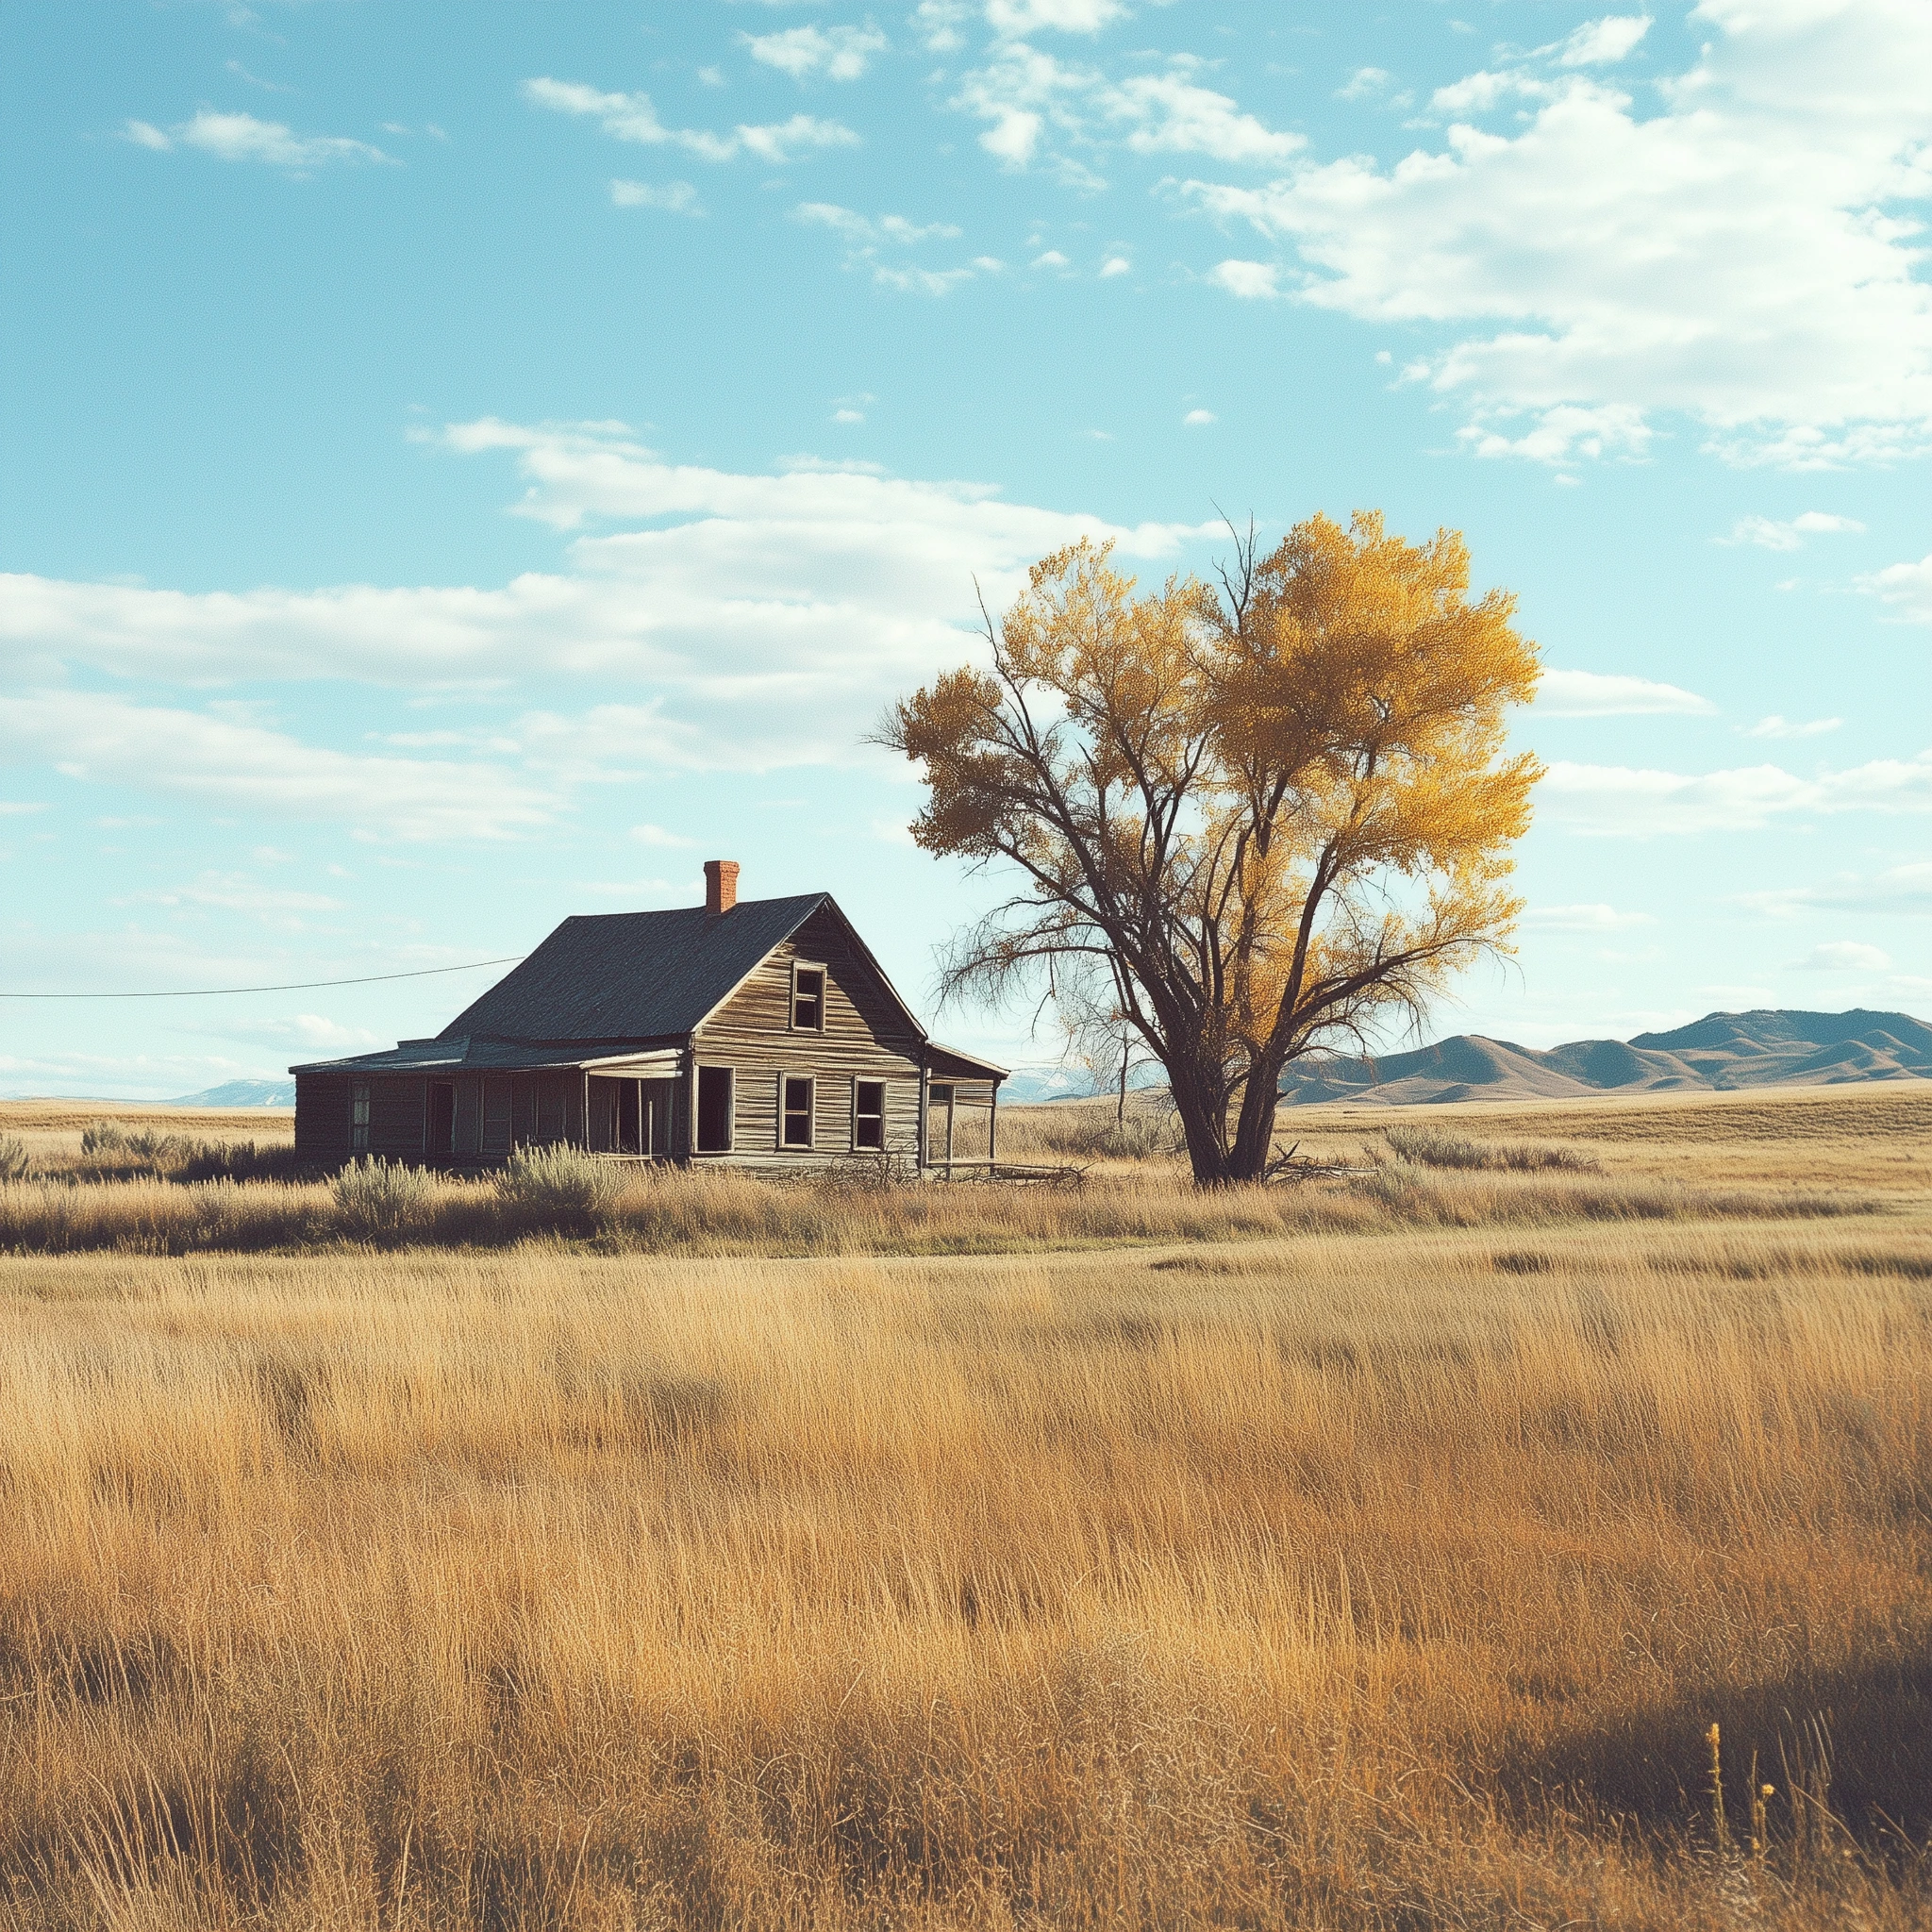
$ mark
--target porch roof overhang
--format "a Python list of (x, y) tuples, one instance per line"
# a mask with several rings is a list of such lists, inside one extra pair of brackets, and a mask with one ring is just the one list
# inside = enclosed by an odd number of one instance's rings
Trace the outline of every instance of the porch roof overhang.
[(930, 1075), (957, 1080), (991, 1080), (996, 1086), (1008, 1076), (1008, 1070), (986, 1059), (928, 1041), (924, 1047), (925, 1065)]
[(402, 1041), (394, 1049), (291, 1067), (292, 1074), (429, 1074), (446, 1076), (463, 1073), (501, 1074), (576, 1071), (659, 1078), (678, 1073), (683, 1062), (683, 1040), (537, 1041), (460, 1036), (449, 1039)]

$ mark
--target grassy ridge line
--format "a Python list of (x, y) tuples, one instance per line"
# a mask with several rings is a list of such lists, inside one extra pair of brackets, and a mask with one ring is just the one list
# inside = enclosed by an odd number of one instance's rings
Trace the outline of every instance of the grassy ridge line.
[[(1867, 1224), (1759, 1229), (1624, 1224), (1525, 1235), (1329, 1232), (1145, 1264), (1126, 1256), (958, 1261), (691, 1262), (541, 1254), (0, 1261), (0, 1447), (10, 1521), (0, 1549), (0, 1891), (9, 1925), (58, 1928), (744, 1927), (1001, 1932), (1029, 1927), (1591, 1927), (1900, 1932), (1925, 1923), (1920, 1843), (1932, 1824), (1931, 1381), (1926, 1252)], [(1704, 1735), (1720, 1723), (1735, 1851), (1714, 1848)], [(1756, 1856), (1745, 1798), (1754, 1756), (1775, 1786)]]

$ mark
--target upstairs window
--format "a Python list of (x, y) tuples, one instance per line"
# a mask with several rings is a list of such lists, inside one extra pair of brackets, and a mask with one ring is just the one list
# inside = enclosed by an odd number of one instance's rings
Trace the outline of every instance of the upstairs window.
[(724, 1153), (732, 1151), (734, 1116), (734, 1071), (726, 1067), (700, 1067), (697, 1077), (697, 1152), (702, 1153)]
[(853, 1145), (855, 1149), (882, 1151), (884, 1147), (884, 1121), (886, 1087), (884, 1081), (855, 1081)]
[(825, 978), (824, 969), (819, 966), (794, 963), (792, 982), (792, 1030), (821, 1032), (824, 1026)]
[(352, 1084), (351, 1102), (350, 1144), (352, 1152), (367, 1153), (370, 1143), (370, 1090), (366, 1081)]
[(814, 1080), (808, 1076), (782, 1076), (781, 1144), (785, 1147), (809, 1149), (813, 1143)]

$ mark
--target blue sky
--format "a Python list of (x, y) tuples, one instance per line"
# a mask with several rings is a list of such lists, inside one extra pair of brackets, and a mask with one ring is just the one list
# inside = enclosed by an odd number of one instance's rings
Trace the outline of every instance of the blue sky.
[[(1921, 230), (1932, 194), (1932, 13), (1918, 0), (1716, 0), (1607, 15), (1542, 0), (1420, 0), (1391, 9), (1201, 0), (930, 0), (878, 8), (778, 0), (377, 5), (15, 2), (0, 102), (9, 209), (0, 311), (0, 991), (216, 986), (408, 971), (522, 953), (565, 914), (692, 902), (704, 857), (737, 857), (747, 895), (831, 889), (922, 1007), (935, 946), (994, 890), (909, 845), (910, 774), (860, 742), (887, 699), (970, 654), (974, 577), (997, 607), (1036, 555), (1093, 531), (1151, 577), (1213, 561), (1217, 506), (1271, 532), (1309, 512), (1377, 506), (1406, 533), (1464, 529), (1479, 583), (1510, 585), (1552, 675), (1517, 733), (1551, 764), (1520, 872), (1530, 908), (1514, 964), (1472, 974), (1438, 1022), (1535, 1044), (1673, 1024), (1719, 1006), (1932, 1007), (1932, 290)], [(212, 1001), (0, 1006), (0, 1091), (168, 1094), (435, 1029), (488, 979), (478, 974)], [(1024, 1061), (1052, 1055), (1010, 1017), (947, 1014), (944, 1035)]]

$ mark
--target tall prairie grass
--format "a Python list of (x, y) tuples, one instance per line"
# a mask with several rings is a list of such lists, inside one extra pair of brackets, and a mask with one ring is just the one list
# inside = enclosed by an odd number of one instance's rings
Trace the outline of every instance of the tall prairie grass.
[[(675, 1259), (545, 1251), (171, 1259), (109, 1255), (0, 1261), (0, 1918), (22, 1928), (794, 1927), (1796, 1927), (1924, 1925), (1932, 1771), (1932, 1245), (1921, 1221), (1724, 1225), (1629, 1222), (1506, 1232), (1368, 1224), (1231, 1244), (985, 1258)], [(1717, 1724), (1725, 1807), (1713, 1807), (1707, 1731)]]
[(1886, 1201), (1857, 1191), (1803, 1186), (1706, 1188), (1690, 1181), (1499, 1171), (1439, 1172), (1393, 1161), (1348, 1180), (1198, 1191), (1172, 1166), (1092, 1173), (1075, 1190), (990, 1183), (860, 1185), (837, 1173), (782, 1186), (738, 1170), (597, 1170), (588, 1158), (541, 1155), (496, 1178), (463, 1179), (379, 1163), (353, 1166), (327, 1182), (40, 1181), (0, 1183), (0, 1254), (77, 1254), (106, 1250), (165, 1255), (308, 1249), (351, 1244), (500, 1248), (530, 1238), (559, 1237), (627, 1251), (693, 1254), (998, 1253), (1108, 1241), (1215, 1241), (1387, 1225), (1545, 1225), (1575, 1221), (1828, 1218), (1883, 1212)]

